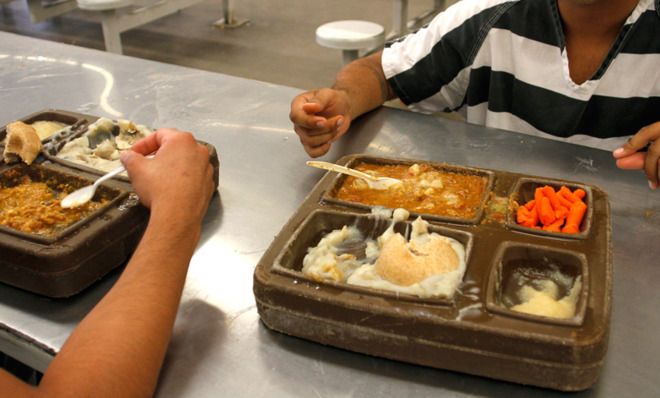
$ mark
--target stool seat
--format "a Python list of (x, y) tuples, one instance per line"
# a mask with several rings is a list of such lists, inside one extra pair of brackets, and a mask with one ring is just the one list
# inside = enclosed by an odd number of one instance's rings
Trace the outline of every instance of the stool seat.
[(117, 9), (130, 6), (136, 5), (136, 0), (77, 0), (78, 7), (84, 10), (97, 11), (101, 11)]
[(344, 20), (326, 23), (318, 27), (316, 31), (316, 40), (319, 45), (330, 48), (345, 50), (354, 50), (375, 48), (383, 44), (385, 32), (383, 27), (376, 23), (358, 20)]

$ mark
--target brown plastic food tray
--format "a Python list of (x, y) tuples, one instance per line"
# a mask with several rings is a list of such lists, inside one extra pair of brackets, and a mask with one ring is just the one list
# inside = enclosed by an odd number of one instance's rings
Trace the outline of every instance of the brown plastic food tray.
[[(18, 120), (28, 124), (38, 121), (53, 121), (60, 122), (67, 125), (73, 126), (73, 130), (77, 130), (79, 126), (84, 125), (96, 119), (96, 118), (90, 116), (77, 113), (60, 110), (49, 109), (33, 113)], [(4, 151), (6, 132), (6, 125), (14, 121), (12, 120), (0, 126), (0, 153)], [(46, 143), (50, 141), (52, 136), (42, 140), (42, 143)]]
[[(594, 384), (603, 365), (607, 349), (611, 307), (612, 271), (610, 211), (607, 195), (595, 186), (501, 171), (477, 169), (418, 160), (377, 158), (364, 155), (352, 155), (340, 159), (337, 163), (354, 165), (360, 162), (399, 164), (428, 163), (440, 169), (487, 175), (490, 180), (482, 211), (475, 220), (439, 219), (421, 215), (431, 223), (431, 230), (455, 238), (465, 246), (467, 267), (462, 282), (452, 298), (423, 299), (413, 296), (331, 282), (317, 282), (301, 274), (302, 261), (309, 247), (315, 246), (323, 235), (344, 225), (355, 225), (365, 233), (373, 235), (382, 232), (391, 223), (370, 215), (370, 208), (331, 199), (344, 178), (329, 172), (322, 178), (274, 240), (256, 267), (254, 275), (254, 292), (259, 313), (264, 324), (274, 330), (321, 343), (371, 355), (525, 384), (567, 391), (583, 390)], [(578, 236), (540, 231), (516, 226), (511, 216), (518, 202), (525, 202), (535, 186), (549, 185), (585, 188), (589, 209)], [(574, 317), (562, 319), (519, 313), (509, 309), (516, 283), (512, 275), (530, 268), (535, 275), (546, 276), (557, 271), (573, 280), (580, 275), (582, 283)], [(565, 292), (570, 286), (559, 285), (560, 291)], [(402, 222), (396, 229), (403, 231), (405, 227)]]
[[(0, 282), (42, 295), (57, 298), (72, 296), (89, 286), (112, 270), (126, 262), (139, 242), (148, 220), (148, 210), (141, 206), (128, 180), (115, 178), (103, 184), (97, 192), (95, 199), (102, 197), (110, 200), (106, 206), (51, 236), (24, 233), (5, 226), (0, 226)], [(47, 181), (55, 187), (60, 183), (65, 183), (77, 188), (90, 184), (104, 172), (62, 160), (44, 153), (48, 146), (47, 142), (44, 150), (31, 166), (20, 164), (7, 165), (0, 160), (0, 186), (12, 185), (9, 176), (28, 175), (34, 180)], [(32, 114), (21, 119), (27, 123), (39, 120), (54, 120), (76, 125), (74, 129), (66, 135), (44, 140), (62, 143), (77, 137), (85, 131), (87, 125), (95, 121), (98, 117), (59, 110), (50, 109)], [(209, 148), (216, 186), (218, 181), (219, 161), (214, 146), (202, 143)], [(0, 131), (0, 140), (4, 138), (5, 128)]]

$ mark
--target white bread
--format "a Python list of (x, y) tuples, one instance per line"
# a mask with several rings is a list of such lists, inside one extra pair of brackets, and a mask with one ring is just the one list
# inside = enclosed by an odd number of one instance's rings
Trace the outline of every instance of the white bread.
[(416, 240), (408, 243), (402, 235), (394, 234), (384, 243), (379, 256), (375, 264), (375, 271), (383, 278), (397, 285), (406, 286), (421, 282), (429, 276), (446, 273), (457, 269), (459, 265), (459, 257), (448, 241), (439, 237), (427, 241), (423, 244), (417, 244)]
[(36, 130), (32, 127), (20, 121), (9, 123), (6, 129), (7, 133), (5, 151), (4, 149), (3, 157), (6, 163), (16, 162), (20, 160), (30, 165), (39, 154), (41, 150), (41, 142)]

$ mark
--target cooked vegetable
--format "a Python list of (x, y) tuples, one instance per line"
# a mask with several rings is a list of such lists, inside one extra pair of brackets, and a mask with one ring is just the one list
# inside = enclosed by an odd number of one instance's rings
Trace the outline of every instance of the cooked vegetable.
[(579, 188), (572, 191), (564, 185), (557, 192), (552, 186), (545, 186), (536, 188), (533, 199), (518, 207), (516, 217), (517, 223), (525, 227), (541, 229), (551, 232), (576, 233), (580, 233), (580, 227), (588, 206), (582, 201), (586, 196), (586, 192)]

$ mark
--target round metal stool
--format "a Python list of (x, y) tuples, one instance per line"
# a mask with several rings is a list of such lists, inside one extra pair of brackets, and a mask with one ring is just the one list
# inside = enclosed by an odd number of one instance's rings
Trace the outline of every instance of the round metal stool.
[(318, 27), (316, 31), (316, 40), (319, 45), (330, 48), (342, 50), (343, 63), (347, 64), (358, 58), (360, 50), (370, 50), (382, 46), (385, 38), (384, 27), (376, 23), (359, 20), (343, 20), (326, 23)]

